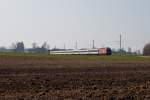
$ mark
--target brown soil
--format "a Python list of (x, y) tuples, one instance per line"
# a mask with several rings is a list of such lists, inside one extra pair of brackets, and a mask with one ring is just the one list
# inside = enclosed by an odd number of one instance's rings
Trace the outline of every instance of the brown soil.
[(0, 57), (0, 100), (63, 100), (120, 100), (150, 100), (150, 62), (146, 61), (90, 61), (68, 60), (51, 60), (47, 58), (43, 58), (21, 57), (7, 57), (3, 56), (5, 57)]

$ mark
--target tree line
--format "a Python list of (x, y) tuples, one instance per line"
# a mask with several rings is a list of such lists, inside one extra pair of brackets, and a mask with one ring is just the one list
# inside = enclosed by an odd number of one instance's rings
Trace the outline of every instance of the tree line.
[(46, 42), (45, 42), (40, 46), (36, 45), (38, 44), (34, 42), (33, 44), (32, 42), (32, 48), (25, 48), (25, 46), (23, 42), (19, 42), (15, 43), (12, 43), (9, 49), (4, 48), (6, 47), (1, 47), (0, 50), (2, 52), (25, 52), (38, 53), (44, 53), (48, 52), (49, 48), (49, 44)]
[[(38, 44), (36, 42), (32, 43), (32, 48), (25, 48), (25, 46), (23, 42), (18, 42), (16, 43), (12, 43), (10, 48), (8, 49), (7, 49), (4, 47), (0, 47), (0, 52), (24, 52), (39, 53), (44, 53), (49, 52), (50, 48), (49, 44), (46, 42), (45, 42), (40, 46), (38, 46)], [(143, 55), (148, 56), (150, 56), (150, 43), (148, 43), (144, 46), (143, 51)], [(121, 52), (124, 54), (137, 54), (139, 52), (140, 55), (140, 51), (134, 52), (136, 53), (132, 52), (130, 51), (132, 51), (130, 47), (129, 46), (128, 51), (125, 51), (123, 48)], [(115, 54), (119, 53), (119, 50), (112, 50), (114, 54)], [(62, 49), (54, 48), (53, 47), (52, 51), (53, 49), (60, 50)]]

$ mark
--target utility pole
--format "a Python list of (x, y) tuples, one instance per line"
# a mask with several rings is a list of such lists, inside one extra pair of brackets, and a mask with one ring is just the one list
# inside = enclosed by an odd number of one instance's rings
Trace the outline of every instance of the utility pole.
[(95, 41), (93, 39), (93, 50), (95, 47)]
[(66, 50), (66, 46), (64, 42), (64, 50)]
[(122, 53), (122, 35), (120, 33), (120, 56)]
[(76, 40), (76, 44), (75, 49), (78, 49), (78, 44)]

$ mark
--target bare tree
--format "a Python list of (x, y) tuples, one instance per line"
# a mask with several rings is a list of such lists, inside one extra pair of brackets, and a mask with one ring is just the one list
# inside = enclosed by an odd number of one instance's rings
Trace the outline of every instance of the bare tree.
[(49, 47), (49, 44), (46, 43), (48, 42), (45, 42), (42, 44), (42, 48), (47, 49), (49, 49), (50, 45)]
[(32, 43), (32, 48), (34, 49), (38, 47), (36, 42)]
[(150, 43), (149, 43), (145, 45), (143, 50), (143, 54), (146, 56), (150, 55)]
[(130, 47), (128, 47), (128, 53), (132, 53), (132, 48)]
[(17, 47), (16, 43), (12, 43), (10, 47), (10, 49), (16, 49)]
[(25, 49), (24, 44), (23, 42), (19, 42), (15, 45), (17, 46), (16, 51), (19, 52), (24, 52), (24, 47)]

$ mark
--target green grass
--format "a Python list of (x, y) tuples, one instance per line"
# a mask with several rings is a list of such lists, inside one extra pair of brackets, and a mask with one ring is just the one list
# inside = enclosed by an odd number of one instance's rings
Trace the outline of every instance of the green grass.
[(35, 58), (33, 57), (39, 58), (37, 57), (42, 58), (46, 58), (56, 60), (93, 60), (91, 61), (95, 60), (98, 61), (96, 60), (103, 61), (150, 61), (150, 57), (145, 57), (133, 55), (121, 55), (123, 56), (117, 55), (106, 56), (92, 55), (56, 55), (44, 54), (40, 54), (26, 53), (22, 53), (8, 52), (4, 52), (2, 53), (1, 51), (0, 56), (0, 57), (5, 56), (9, 57), (12, 56), (27, 57), (31, 57)]

